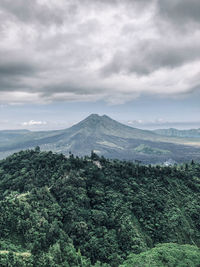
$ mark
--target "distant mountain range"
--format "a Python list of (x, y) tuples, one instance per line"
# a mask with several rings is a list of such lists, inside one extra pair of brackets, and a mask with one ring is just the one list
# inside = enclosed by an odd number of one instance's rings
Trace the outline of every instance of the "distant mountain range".
[(194, 138), (200, 138), (200, 128), (198, 129), (183, 130), (179, 130), (174, 128), (169, 128), (171, 129), (162, 129), (154, 130), (154, 132), (160, 135), (175, 137)]
[(50, 150), (68, 155), (70, 152), (76, 155), (82, 156), (90, 154), (92, 150), (98, 154), (106, 157), (141, 161), (144, 163), (161, 163), (171, 159), (177, 162), (189, 161), (193, 159), (199, 161), (200, 159), (200, 136), (196, 135), (194, 136), (190, 135), (180, 136), (167, 130), (148, 131), (130, 127), (122, 124), (112, 119), (105, 115), (101, 116), (96, 114), (92, 114), (81, 122), (67, 129), (54, 131), (33, 132), (26, 130), (4, 131), (0, 131), (0, 157), (2, 158), (16, 151), (33, 148), (33, 147), (40, 146), (41, 150)]

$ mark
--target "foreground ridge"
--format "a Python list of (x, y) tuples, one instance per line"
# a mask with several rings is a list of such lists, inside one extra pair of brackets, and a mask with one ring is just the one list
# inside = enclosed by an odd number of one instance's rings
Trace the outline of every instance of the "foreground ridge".
[(11, 156), (0, 162), (0, 209), (1, 215), (0, 224), (1, 240), (0, 266), (5, 266), (8, 262), (13, 266), (64, 266), (134, 266), (133, 263), (142, 266), (148, 263), (152, 266), (174, 266), (173, 262), (184, 264), (189, 262), (193, 266), (197, 267), (200, 259), (199, 246), (200, 227), (199, 222), (200, 164), (194, 162), (170, 167), (154, 166), (147, 166), (119, 160), (109, 160), (92, 152), (90, 156), (79, 158), (70, 153), (69, 159), (63, 155), (50, 152), (41, 152), (38, 147), (34, 150), (22, 151)]

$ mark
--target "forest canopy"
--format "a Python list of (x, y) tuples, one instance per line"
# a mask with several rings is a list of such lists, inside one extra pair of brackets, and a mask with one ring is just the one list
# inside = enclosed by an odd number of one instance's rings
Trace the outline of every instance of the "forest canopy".
[(51, 152), (43, 152), (37, 147), (36, 149), (23, 151), (16, 153), (0, 162), (0, 266), (46, 266), (50, 267), (63, 266), (110, 266), (114, 267), (121, 266), (145, 266), (149, 267), (176, 266), (199, 266), (200, 260), (200, 164), (195, 163), (164, 167), (138, 164), (127, 161), (111, 160), (99, 156), (92, 152), (90, 156), (78, 158), (71, 154), (67, 157), (61, 154), (55, 154)]

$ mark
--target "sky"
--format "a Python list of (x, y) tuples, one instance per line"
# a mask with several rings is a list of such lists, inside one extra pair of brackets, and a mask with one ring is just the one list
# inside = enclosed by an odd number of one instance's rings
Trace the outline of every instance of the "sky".
[(134, 127), (150, 129), (175, 127), (181, 129), (200, 128), (200, 0), (64, 0), (0, 0), (0, 129), (17, 129), (44, 130), (67, 128), (83, 119), (92, 113), (105, 114), (119, 121)]

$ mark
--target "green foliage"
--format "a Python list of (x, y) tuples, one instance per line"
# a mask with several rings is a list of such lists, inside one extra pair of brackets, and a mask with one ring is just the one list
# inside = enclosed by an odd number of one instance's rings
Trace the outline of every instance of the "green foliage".
[(162, 154), (166, 155), (164, 154), (170, 154), (170, 151), (162, 149), (156, 148), (154, 148), (150, 146), (143, 144), (140, 145), (134, 149), (137, 152), (147, 154), (164, 155)]
[(141, 267), (199, 267), (200, 265), (200, 251), (197, 247), (189, 245), (181, 245), (169, 243), (165, 244), (159, 245), (152, 249), (142, 253), (138, 255), (134, 254), (130, 254), (127, 260), (119, 267), (130, 267), (134, 266)]
[[(196, 163), (186, 164), (179, 166), (168, 167), (139, 165), (130, 162), (115, 160), (108, 160), (93, 153), (90, 157), (78, 158), (70, 154), (69, 158), (50, 152), (42, 152), (37, 148), (33, 150), (21, 151), (0, 162), (0, 266), (46, 266), (50, 267), (65, 266), (73, 267), (78, 266), (86, 267), (93, 266), (131, 266), (132, 262), (149, 261), (153, 256), (156, 266), (167, 266), (165, 261), (177, 262), (178, 266), (195, 266), (198, 255), (196, 246), (200, 246), (200, 165)], [(186, 253), (189, 265), (181, 264), (181, 253)], [(194, 246), (181, 246), (174, 244), (167, 244), (155, 247), (161, 243), (190, 244)], [(155, 265), (146, 265), (152, 267)]]

